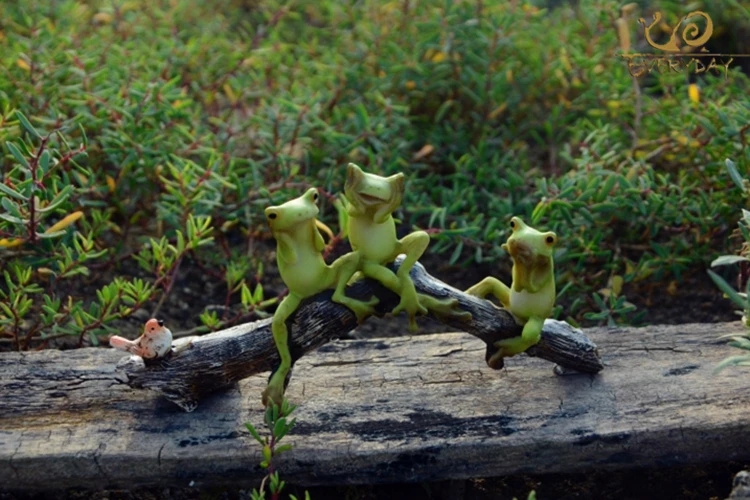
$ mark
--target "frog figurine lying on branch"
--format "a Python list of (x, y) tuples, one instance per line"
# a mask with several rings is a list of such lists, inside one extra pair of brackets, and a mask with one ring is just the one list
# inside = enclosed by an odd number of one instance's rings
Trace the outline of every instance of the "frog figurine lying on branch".
[[(364, 276), (376, 280), (400, 296), (400, 302), (392, 311), (393, 315), (406, 310), (411, 332), (417, 329), (415, 315), (430, 312), (441, 317), (459, 318), (467, 322), (472, 314), (458, 309), (458, 301), (454, 299), (441, 300), (424, 294), (418, 294), (409, 274), (413, 266), (423, 254), (429, 244), (430, 236), (424, 231), (417, 231), (397, 240), (395, 221), (391, 214), (400, 206), (405, 189), (403, 173), (399, 173), (387, 178), (364, 172), (355, 164), (350, 163), (347, 168), (345, 188), (345, 198), (348, 203), (348, 235), (353, 250), (359, 257), (359, 269)], [(393, 262), (399, 254), (406, 254), (405, 259), (395, 274), (384, 265)]]
[(513, 260), (512, 277), (512, 284), (510, 288), (495, 278), (488, 277), (466, 290), (466, 293), (483, 298), (489, 294), (495, 296), (503, 307), (511, 313), (519, 324), (524, 325), (521, 336), (495, 342), (494, 346), (500, 349), (487, 360), (490, 367), (502, 366), (502, 358), (512, 356), (523, 352), (539, 342), (545, 319), (551, 315), (556, 296), (553, 259), (553, 248), (557, 241), (557, 237), (554, 232), (541, 232), (527, 225), (519, 217), (513, 217), (510, 222), (512, 233), (502, 248), (510, 254)]
[(319, 212), (317, 201), (319, 196), (316, 188), (310, 188), (304, 195), (280, 205), (266, 208), (265, 213), (273, 235), (277, 242), (277, 260), (280, 276), (290, 291), (275, 311), (272, 322), (272, 332), (281, 360), (281, 364), (271, 378), (262, 396), (263, 405), (272, 403), (281, 404), (284, 391), (284, 383), (291, 366), (291, 356), (288, 344), (288, 331), (286, 322), (297, 309), (302, 300), (330, 288), (335, 288), (332, 300), (348, 307), (355, 313), (359, 323), (374, 312), (374, 307), (378, 302), (377, 298), (364, 302), (347, 297), (344, 292), (347, 283), (358, 269), (360, 254), (354, 252), (344, 255), (330, 265), (326, 265), (322, 255), (325, 245), (318, 228), (317, 216)]

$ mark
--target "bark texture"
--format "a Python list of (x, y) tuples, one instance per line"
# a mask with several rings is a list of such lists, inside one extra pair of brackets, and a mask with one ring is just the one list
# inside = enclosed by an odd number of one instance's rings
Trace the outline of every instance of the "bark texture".
[[(513, 357), (501, 371), (490, 370), (484, 362), (485, 342), (461, 333), (386, 339), (334, 341), (299, 359), (286, 396), (299, 406), (294, 415), (298, 422), (286, 440), (295, 447), (277, 462), (283, 479), (301, 485), (428, 481), (534, 473), (750, 460), (750, 396), (744, 371), (730, 368), (714, 376), (715, 365), (733, 351), (717, 336), (745, 331), (740, 323), (651, 327), (639, 329), (589, 329), (585, 334), (602, 347), (604, 370), (597, 375), (554, 376), (548, 363), (526, 356)], [(263, 413), (259, 400), (268, 373), (259, 373), (204, 399), (194, 412), (186, 413), (154, 392), (135, 390), (117, 381), (119, 351), (94, 349), (0, 354), (0, 487), (28, 490), (72, 487), (127, 488), (142, 485), (208, 486), (225, 484), (256, 488), (262, 475), (260, 449), (243, 426), (247, 420), (262, 429)]]

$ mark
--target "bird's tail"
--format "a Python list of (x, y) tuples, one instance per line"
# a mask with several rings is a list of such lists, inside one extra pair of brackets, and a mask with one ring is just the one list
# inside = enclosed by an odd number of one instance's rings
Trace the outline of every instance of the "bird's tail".
[(118, 336), (112, 336), (109, 340), (110, 345), (115, 348), (121, 350), (132, 353), (134, 353), (136, 347), (134, 342), (125, 338)]

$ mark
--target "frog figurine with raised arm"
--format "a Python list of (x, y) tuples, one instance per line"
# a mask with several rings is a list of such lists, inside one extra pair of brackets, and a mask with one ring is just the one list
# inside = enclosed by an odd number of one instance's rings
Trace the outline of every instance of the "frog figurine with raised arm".
[(545, 319), (551, 315), (556, 296), (553, 259), (553, 250), (558, 238), (554, 232), (541, 232), (527, 225), (518, 217), (513, 217), (510, 222), (512, 233), (502, 248), (508, 252), (513, 259), (512, 276), (512, 284), (510, 288), (494, 277), (488, 277), (466, 290), (466, 293), (482, 298), (489, 294), (495, 296), (503, 307), (509, 311), (523, 328), (521, 336), (495, 342), (498, 351), (492, 355), (488, 361), (490, 367), (497, 367), (504, 357), (509, 357), (523, 352), (539, 342)]
[[(429, 311), (441, 317), (455, 317), (465, 321), (471, 318), (471, 314), (458, 309), (458, 301), (454, 299), (437, 299), (425, 294), (418, 294), (409, 274), (413, 266), (423, 254), (429, 244), (430, 236), (424, 231), (416, 231), (399, 240), (396, 233), (396, 225), (391, 213), (400, 206), (405, 188), (404, 174), (400, 173), (387, 177), (363, 172), (357, 165), (350, 163), (347, 168), (344, 197), (348, 203), (348, 237), (353, 250), (360, 255), (359, 269), (364, 276), (375, 279), (400, 296), (400, 302), (392, 311), (393, 315), (405, 310), (409, 319), (409, 327), (413, 332), (417, 328), (415, 316)], [(407, 255), (395, 274), (384, 265), (394, 261), (399, 254)]]
[(373, 306), (379, 301), (376, 297), (364, 302), (347, 297), (344, 292), (347, 283), (357, 270), (360, 256), (353, 251), (339, 258), (329, 266), (325, 263), (322, 253), (325, 243), (318, 229), (319, 222), (316, 218), (319, 212), (317, 201), (319, 196), (316, 188), (310, 188), (304, 195), (280, 205), (266, 208), (265, 213), (273, 235), (277, 242), (277, 261), (280, 274), (289, 291), (275, 312), (272, 322), (272, 332), (281, 360), (281, 364), (271, 378), (262, 396), (263, 405), (272, 403), (281, 404), (284, 391), (284, 383), (291, 366), (291, 355), (289, 350), (287, 321), (298, 307), (302, 300), (330, 288), (335, 288), (332, 300), (348, 307), (355, 313), (359, 322), (375, 312)]

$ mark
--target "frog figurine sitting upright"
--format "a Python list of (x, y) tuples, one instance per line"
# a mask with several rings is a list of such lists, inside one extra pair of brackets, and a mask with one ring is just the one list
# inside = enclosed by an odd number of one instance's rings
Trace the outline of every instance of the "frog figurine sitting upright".
[[(459, 309), (457, 299), (439, 299), (426, 294), (418, 293), (409, 273), (430, 244), (430, 235), (424, 231), (415, 231), (398, 240), (394, 218), (391, 214), (400, 206), (405, 190), (404, 174), (400, 173), (387, 177), (363, 172), (356, 164), (350, 163), (347, 168), (345, 187), (345, 199), (347, 203), (349, 241), (355, 253), (360, 256), (359, 269), (363, 276), (377, 280), (400, 297), (400, 302), (392, 311), (393, 315), (406, 311), (409, 321), (409, 328), (413, 331), (417, 329), (416, 315), (430, 312), (444, 319), (451, 318), (466, 321), (470, 320), (471, 313)], [(397, 272), (392, 272), (386, 265), (391, 263), (401, 254), (406, 254)]]
[(374, 306), (378, 301), (377, 297), (365, 302), (345, 296), (344, 291), (347, 283), (358, 269), (360, 256), (355, 252), (349, 253), (337, 259), (329, 267), (321, 254), (326, 245), (318, 229), (319, 223), (317, 216), (319, 212), (317, 204), (319, 196), (317, 188), (311, 188), (301, 196), (278, 206), (267, 207), (265, 211), (272, 233), (277, 242), (277, 261), (280, 274), (289, 291), (275, 312), (272, 322), (272, 332), (281, 360), (281, 364), (271, 378), (262, 396), (263, 405), (281, 404), (284, 391), (284, 382), (291, 367), (291, 356), (288, 344), (288, 331), (286, 322), (297, 309), (302, 300), (330, 288), (336, 288), (331, 300), (346, 306), (354, 312), (359, 323), (374, 312)]
[(494, 346), (499, 349), (487, 362), (490, 367), (497, 368), (501, 367), (503, 358), (521, 353), (539, 342), (545, 319), (551, 315), (556, 296), (554, 273), (553, 252), (557, 239), (555, 232), (541, 232), (527, 225), (518, 217), (513, 217), (510, 222), (512, 233), (502, 248), (508, 252), (513, 259), (512, 276), (512, 284), (510, 288), (494, 277), (488, 277), (466, 290), (466, 293), (482, 298), (489, 294), (495, 296), (503, 307), (509, 311), (523, 328), (521, 336), (495, 342)]

